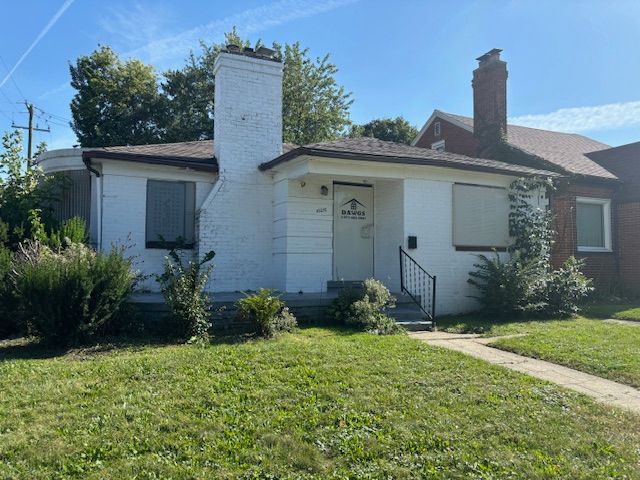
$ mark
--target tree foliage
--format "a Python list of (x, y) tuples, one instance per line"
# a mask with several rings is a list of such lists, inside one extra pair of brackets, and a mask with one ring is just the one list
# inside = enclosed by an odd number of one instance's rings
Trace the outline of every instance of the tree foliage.
[[(23, 140), (20, 131), (6, 132), (2, 140), (2, 150), (0, 154), (0, 245), (4, 245), (13, 250), (17, 248), (18, 244), (25, 239), (32, 238), (33, 221), (35, 217), (39, 223), (51, 224), (49, 203), (54, 197), (55, 188), (60, 186), (63, 179), (59, 177), (48, 177), (44, 175), (40, 167), (29, 162), (23, 154)], [(46, 147), (42, 142), (37, 148), (36, 156), (42, 153)]]
[(79, 57), (74, 64), (70, 65), (71, 85), (77, 92), (73, 98), (70, 106), (73, 118), (71, 126), (83, 147), (98, 147), (114, 145), (141, 144), (160, 142), (164, 136), (162, 126), (165, 121), (165, 101), (158, 90), (158, 77), (152, 67), (134, 59), (123, 62), (109, 46), (101, 46), (90, 55)]
[[(159, 77), (151, 67), (137, 60), (122, 61), (111, 48), (104, 45), (88, 56), (79, 57), (74, 65), (70, 66), (73, 87), (77, 92), (71, 103), (73, 119), (72, 126), (82, 146), (101, 146), (189, 141), (213, 138), (214, 82), (213, 68), (216, 58), (228, 43), (250, 48), (250, 42), (241, 38), (235, 28), (226, 34), (224, 44), (208, 44), (201, 42), (199, 53), (191, 53), (182, 68), (166, 71)], [(349, 109), (352, 102), (351, 96), (336, 80), (337, 67), (329, 61), (329, 56), (312, 59), (308, 51), (297, 42), (290, 45), (274, 43), (272, 47), (284, 65), (283, 88), (283, 141), (297, 144), (313, 143), (338, 137), (349, 124)], [(252, 47), (257, 48), (263, 44), (259, 40)]]
[(360, 125), (353, 125), (349, 132), (349, 137), (373, 137), (381, 140), (407, 144), (411, 143), (418, 133), (418, 129), (412, 125), (400, 115), (394, 119), (390, 118), (383, 118), (371, 120), (370, 122)]

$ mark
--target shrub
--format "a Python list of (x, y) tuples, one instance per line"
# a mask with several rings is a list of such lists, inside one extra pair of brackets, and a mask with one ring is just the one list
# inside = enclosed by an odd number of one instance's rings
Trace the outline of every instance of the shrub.
[(205, 265), (215, 257), (215, 252), (211, 251), (206, 254), (202, 260), (194, 258), (184, 264), (180, 254), (173, 248), (165, 260), (164, 273), (157, 278), (169, 310), (177, 328), (176, 334), (183, 338), (187, 338), (190, 343), (206, 343), (209, 339), (211, 304), (211, 298), (205, 290), (206, 284), (213, 267), (212, 265)]
[(274, 295), (272, 290), (266, 289), (260, 289), (256, 294), (248, 295), (237, 301), (238, 316), (244, 320), (248, 320), (254, 322), (257, 326), (259, 335), (269, 338), (281, 332), (290, 331), (297, 326), (297, 321), (295, 317), (289, 310), (278, 296)]
[(526, 179), (518, 179), (511, 184), (509, 194), (511, 209), (509, 220), (509, 230), (514, 242), (509, 249), (510, 259), (503, 261), (496, 255), (492, 260), (483, 255), (478, 256), (480, 262), (473, 266), (477, 269), (469, 273), (470, 277), (468, 282), (478, 289), (479, 295), (475, 296), (480, 302), (485, 313), (499, 319), (521, 314), (547, 317), (572, 315), (578, 311), (578, 304), (591, 289), (589, 282), (580, 271), (582, 264), (571, 257), (560, 269), (553, 270), (550, 260), (554, 234), (552, 227), (553, 215), (544, 207), (535, 205), (534, 198), (541, 198), (542, 189), (549, 189), (553, 187), (548, 180)]
[(516, 316), (536, 310), (536, 301), (533, 296), (535, 273), (529, 265), (516, 259), (507, 261), (503, 261), (497, 253), (491, 258), (484, 255), (478, 255), (479, 262), (473, 265), (477, 269), (469, 273), (470, 277), (469, 281), (480, 293), (474, 297), (480, 302), (484, 313), (498, 319)]
[(572, 256), (567, 259), (561, 268), (551, 272), (547, 280), (544, 291), (544, 307), (543, 312), (545, 316), (554, 317), (569, 317), (577, 314), (579, 310), (578, 306), (588, 295), (594, 289), (591, 285), (592, 281), (583, 275), (580, 270), (584, 264), (584, 260), (579, 260)]
[(30, 333), (40, 336), (45, 342), (59, 346), (63, 346), (90, 340), (117, 317), (136, 284), (137, 277), (131, 270), (131, 259), (124, 256), (124, 248), (113, 247), (109, 253), (96, 252), (81, 244), (74, 244), (58, 253), (37, 242), (31, 242), (21, 246), (16, 258), (12, 281), (18, 305)]
[(0, 338), (5, 338), (19, 332), (18, 322), (16, 321), (15, 308), (12, 291), (10, 287), (9, 276), (12, 266), (12, 256), (9, 249), (0, 245)]
[(391, 334), (404, 331), (398, 324), (385, 313), (388, 309), (395, 307), (395, 299), (384, 284), (377, 280), (371, 278), (364, 281), (362, 290), (348, 289), (342, 290), (329, 309), (329, 315), (334, 319), (347, 325), (355, 326), (365, 331), (378, 334)]
[(73, 218), (63, 221), (58, 230), (54, 229), (48, 237), (48, 244), (50, 247), (59, 249), (72, 244), (86, 243), (88, 237), (87, 235), (86, 222), (80, 217), (73, 217)]

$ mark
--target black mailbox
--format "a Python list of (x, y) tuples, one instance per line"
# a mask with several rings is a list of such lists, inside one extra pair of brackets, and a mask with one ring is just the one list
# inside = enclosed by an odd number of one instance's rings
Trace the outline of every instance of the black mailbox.
[(416, 249), (417, 247), (417, 236), (408, 236), (408, 248), (411, 249)]

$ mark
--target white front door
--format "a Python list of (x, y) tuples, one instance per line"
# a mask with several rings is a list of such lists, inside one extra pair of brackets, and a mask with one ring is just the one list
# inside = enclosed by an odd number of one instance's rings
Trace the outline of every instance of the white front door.
[(373, 206), (374, 198), (372, 186), (349, 185), (336, 183), (334, 187), (334, 254), (333, 269), (334, 279), (347, 281), (362, 280), (373, 276), (374, 249), (374, 213)]

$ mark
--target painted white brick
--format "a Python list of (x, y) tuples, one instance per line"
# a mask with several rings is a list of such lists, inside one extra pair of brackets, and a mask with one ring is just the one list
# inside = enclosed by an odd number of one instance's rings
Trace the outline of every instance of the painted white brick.
[(274, 274), (273, 239), (273, 182), (270, 175), (258, 171), (259, 164), (273, 159), (282, 153), (282, 63), (226, 53), (221, 53), (217, 59), (213, 70), (216, 77), (214, 123), (215, 155), (219, 164), (219, 180), (200, 212), (198, 225), (199, 235), (199, 249), (201, 255), (210, 250), (216, 251), (215, 266), (209, 288), (215, 291), (232, 291), (276, 286), (278, 275)]

